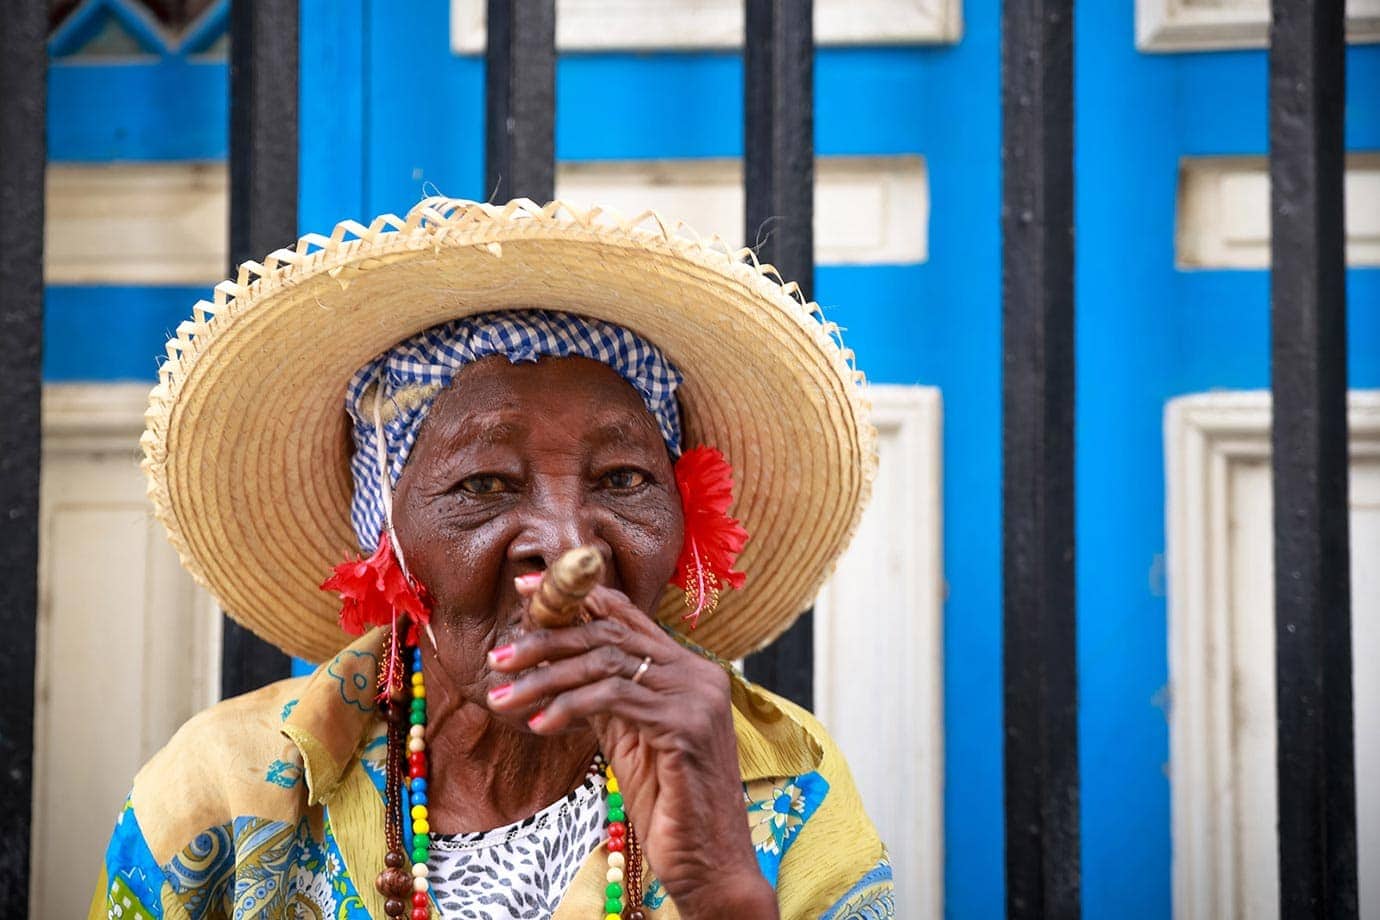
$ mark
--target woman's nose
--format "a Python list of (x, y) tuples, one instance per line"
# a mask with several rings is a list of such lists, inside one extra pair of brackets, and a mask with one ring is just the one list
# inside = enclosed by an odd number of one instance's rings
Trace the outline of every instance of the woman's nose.
[(521, 531), (509, 545), (508, 554), (509, 559), (531, 570), (545, 570), (563, 553), (580, 546), (594, 546), (608, 562), (612, 551), (601, 534), (593, 509), (583, 500), (583, 496), (565, 493), (546, 496), (544, 500), (533, 502), (525, 517)]

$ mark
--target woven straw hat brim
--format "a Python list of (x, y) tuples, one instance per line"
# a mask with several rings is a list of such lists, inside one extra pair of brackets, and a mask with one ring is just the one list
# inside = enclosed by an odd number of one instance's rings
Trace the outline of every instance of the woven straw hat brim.
[[(240, 623), (290, 654), (317, 662), (334, 654), (349, 638), (337, 627), (338, 598), (317, 588), (333, 565), (358, 553), (349, 520), (351, 444), (343, 405), (347, 381), (360, 366), (403, 339), (446, 320), (490, 310), (538, 307), (579, 313), (625, 326), (659, 346), (685, 375), (681, 401), (686, 446), (709, 444), (722, 450), (736, 471), (735, 513), (752, 536), (737, 565), (749, 576), (743, 590), (725, 592), (718, 610), (695, 629), (694, 640), (725, 657), (735, 658), (768, 643), (808, 607), (859, 523), (875, 468), (875, 433), (869, 421), (863, 381), (831, 325), (769, 266), (650, 214), (629, 222), (610, 212), (520, 200), (501, 206), (428, 198), (402, 219), (386, 214), (368, 226), (344, 221), (330, 237), (307, 235), (295, 247), (245, 265), (177, 329), (150, 400), (143, 443), (150, 498), (185, 566)], [(685, 609), (678, 591), (669, 588), (658, 616), (677, 625)]]

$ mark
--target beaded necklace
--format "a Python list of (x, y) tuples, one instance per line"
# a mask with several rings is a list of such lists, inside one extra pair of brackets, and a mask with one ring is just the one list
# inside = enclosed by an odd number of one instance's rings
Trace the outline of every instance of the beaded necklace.
[[(380, 705), (388, 722), (385, 791), (387, 803), (385, 822), (386, 853), (384, 871), (377, 877), (376, 886), (385, 899), (384, 910), (388, 917), (397, 918), (409, 913), (406, 899), (410, 896), (412, 920), (430, 920), (430, 827), (428, 817), (428, 765), (426, 749), (426, 690), (417, 631), (401, 623), (390, 634), (387, 644), (387, 667), (380, 670)], [(646, 920), (642, 905), (641, 848), (632, 825), (626, 816), (622, 792), (614, 772), (600, 752), (587, 769), (591, 776), (603, 775), (606, 809), (604, 844), (608, 853), (603, 920)], [(404, 644), (410, 660), (410, 674), (404, 665)], [(409, 708), (404, 722), (403, 701), (411, 699)], [(400, 630), (408, 634), (406, 643), (398, 641)], [(409, 817), (410, 828), (404, 825), (404, 811)], [(407, 779), (402, 778), (405, 758)]]

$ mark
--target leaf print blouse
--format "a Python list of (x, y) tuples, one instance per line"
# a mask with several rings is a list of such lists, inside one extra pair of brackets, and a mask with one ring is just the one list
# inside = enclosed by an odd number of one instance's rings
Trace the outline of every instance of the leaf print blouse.
[[(116, 823), (90, 910), (90, 918), (177, 918), (305, 917), (350, 920), (385, 917), (373, 880), (383, 866), (385, 724), (375, 714), (372, 696), (383, 633), (375, 629), (306, 677), (285, 680), (217, 705), (195, 717), (140, 771)], [(843, 758), (819, 723), (804, 710), (743, 680), (728, 665), (745, 809), (760, 870), (776, 889), (782, 918), (857, 920), (895, 917), (891, 871), (883, 845), (865, 814)], [(553, 874), (536, 915), (563, 920), (603, 916), (606, 855), (601, 841), (572, 870)], [(680, 917), (672, 900), (650, 870), (644, 880), (644, 914), (652, 920)], [(455, 913), (454, 903), (432, 893), (432, 917), (445, 918)]]

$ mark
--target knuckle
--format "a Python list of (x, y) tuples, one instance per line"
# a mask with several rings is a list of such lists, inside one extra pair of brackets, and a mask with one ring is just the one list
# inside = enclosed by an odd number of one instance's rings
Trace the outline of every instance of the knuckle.
[(605, 645), (599, 648), (595, 653), (594, 669), (600, 677), (612, 677), (620, 675), (624, 664), (625, 657), (620, 650), (612, 646)]
[(600, 629), (609, 643), (621, 644), (630, 637), (631, 631), (627, 625), (619, 620), (608, 619), (600, 621)]
[(529, 631), (516, 642), (518, 651), (522, 653), (533, 653), (550, 647), (553, 643), (553, 634), (551, 630), (546, 628), (538, 628)]
[(627, 689), (627, 682), (617, 679), (605, 679), (596, 690), (596, 694), (601, 704), (606, 706), (612, 704), (626, 695)]
[(684, 757), (694, 758), (704, 751), (699, 734), (684, 730), (676, 733), (672, 738), (670, 746), (674, 752)]

